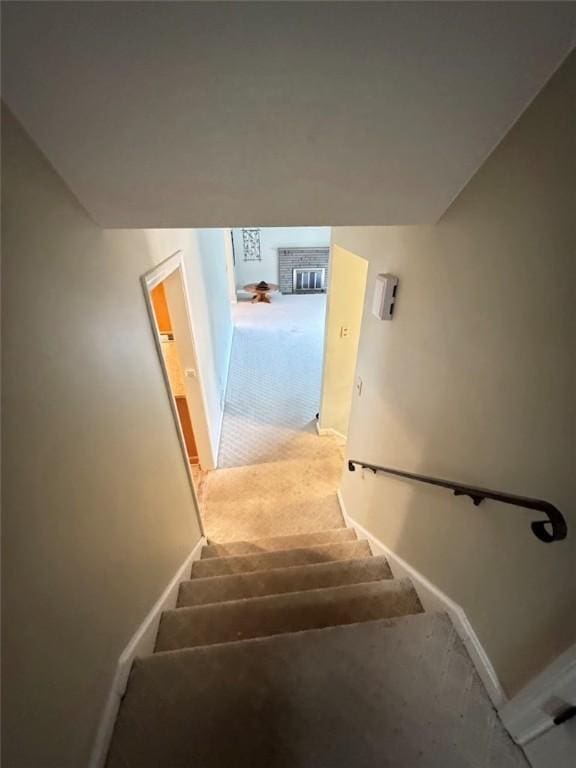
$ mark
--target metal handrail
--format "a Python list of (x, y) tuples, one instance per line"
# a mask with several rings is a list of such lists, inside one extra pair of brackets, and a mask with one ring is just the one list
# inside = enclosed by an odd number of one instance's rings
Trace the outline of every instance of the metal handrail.
[(356, 466), (370, 470), (375, 474), (379, 472), (449, 489), (457, 496), (468, 496), (476, 506), (486, 499), (547, 513), (548, 519), (531, 523), (532, 532), (540, 540), (546, 543), (563, 540), (567, 535), (567, 524), (561, 512), (550, 502), (539, 499), (520, 496), (473, 486), (454, 481), (446, 480), (376, 465), (356, 460), (348, 460), (348, 471), (355, 471)]

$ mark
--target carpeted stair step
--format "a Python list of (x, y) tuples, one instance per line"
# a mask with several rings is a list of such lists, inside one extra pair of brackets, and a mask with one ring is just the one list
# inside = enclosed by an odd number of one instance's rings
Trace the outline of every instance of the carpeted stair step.
[(192, 567), (191, 578), (213, 576), (237, 573), (241, 573), (330, 561), (347, 560), (369, 557), (371, 553), (367, 542), (357, 540), (318, 545), (312, 548), (299, 548), (226, 557), (211, 558), (195, 561)]
[(391, 570), (385, 558), (379, 556), (353, 560), (329, 562), (220, 576), (200, 578), (182, 582), (178, 599), (178, 607), (186, 607), (277, 594), (368, 582), (392, 578)]
[[(244, 488), (237, 489), (236, 493), (244, 493), (246, 497), (239, 502), (237, 496), (229, 496), (227, 501), (216, 501), (211, 495), (211, 485), (206, 492), (207, 500), (205, 507), (206, 529), (210, 540), (219, 541), (250, 540), (263, 537), (283, 535), (295, 535), (303, 533), (313, 533), (319, 530), (337, 529), (346, 526), (335, 491), (322, 491), (315, 486), (316, 480), (306, 478), (306, 483), (300, 483), (307, 489), (306, 493), (284, 493), (277, 488), (271, 493), (259, 495)], [(300, 467), (301, 477), (306, 471), (306, 465)], [(232, 470), (218, 470), (227, 472)]]
[(209, 544), (202, 549), (201, 558), (206, 559), (215, 557), (234, 556), (269, 551), (285, 550), (295, 548), (307, 548), (329, 543), (353, 540), (357, 538), (354, 530), (350, 528), (336, 528), (317, 532), (283, 536), (268, 537), (245, 541), (239, 541)]
[(410, 579), (388, 580), (246, 599), (166, 611), (161, 617), (155, 652), (227, 642), (336, 625), (353, 623), (416, 613), (423, 610)]
[(249, 768), (289, 766), (293, 768), (380, 768), (504, 766), (529, 768), (521, 753), (504, 730), (459, 638), (445, 614), (424, 614), (152, 655), (135, 661), (112, 738), (106, 768), (190, 768)]

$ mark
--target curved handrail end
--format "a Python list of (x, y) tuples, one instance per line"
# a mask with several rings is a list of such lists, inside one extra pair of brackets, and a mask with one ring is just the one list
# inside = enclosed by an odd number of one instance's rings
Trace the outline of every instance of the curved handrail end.
[(567, 538), (567, 525), (565, 520), (561, 513), (556, 509), (548, 510), (549, 520), (533, 521), (531, 524), (531, 530), (538, 539), (546, 543), (563, 540)]

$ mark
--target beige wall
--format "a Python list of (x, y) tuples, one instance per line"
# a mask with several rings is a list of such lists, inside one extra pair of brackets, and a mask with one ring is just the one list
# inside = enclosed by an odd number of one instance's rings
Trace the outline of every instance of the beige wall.
[[(322, 400), (320, 414), (320, 428), (332, 429), (343, 435), (347, 434), (361, 325), (368, 268), (368, 261), (338, 246), (334, 245), (331, 251), (327, 309), (324, 363), (322, 389)], [(347, 329), (347, 335), (343, 335), (343, 328)]]
[(78, 768), (85, 765), (119, 654), (199, 537), (191, 494), (138, 277), (166, 254), (155, 253), (143, 231), (104, 231), (95, 226), (39, 152), (6, 113), (3, 122), (3, 478), (3, 696), (3, 764), (15, 768)]
[(365, 306), (357, 371), (364, 381), (363, 394), (353, 400), (348, 449), (350, 457), (554, 501), (566, 514), (570, 531), (567, 541), (543, 545), (530, 533), (529, 522), (539, 514), (488, 501), (477, 507), (442, 490), (378, 476), (344, 473), (343, 494), (349, 512), (464, 608), (509, 694), (514, 692), (576, 638), (576, 443), (575, 439), (576, 261), (576, 143), (574, 97), (576, 59), (573, 55), (524, 115), (437, 226), (429, 228), (336, 228), (334, 242), (370, 260), (368, 294), (378, 272), (394, 272), (401, 279), (394, 321), (380, 323)]

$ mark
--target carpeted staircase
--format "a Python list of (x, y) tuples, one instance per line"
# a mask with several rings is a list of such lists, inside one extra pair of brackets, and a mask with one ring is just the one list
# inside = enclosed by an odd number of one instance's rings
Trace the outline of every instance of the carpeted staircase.
[(339, 528), (319, 532), (204, 546), (201, 559), (193, 564), (190, 580), (181, 584), (177, 608), (162, 614), (154, 655), (136, 659), (116, 724), (106, 768), (387, 768), (436, 768), (525, 768), (524, 757), (505, 734), (461, 643), (446, 615), (424, 613), (411, 581), (394, 579), (385, 557), (372, 557), (368, 544), (357, 539), (353, 529)]

